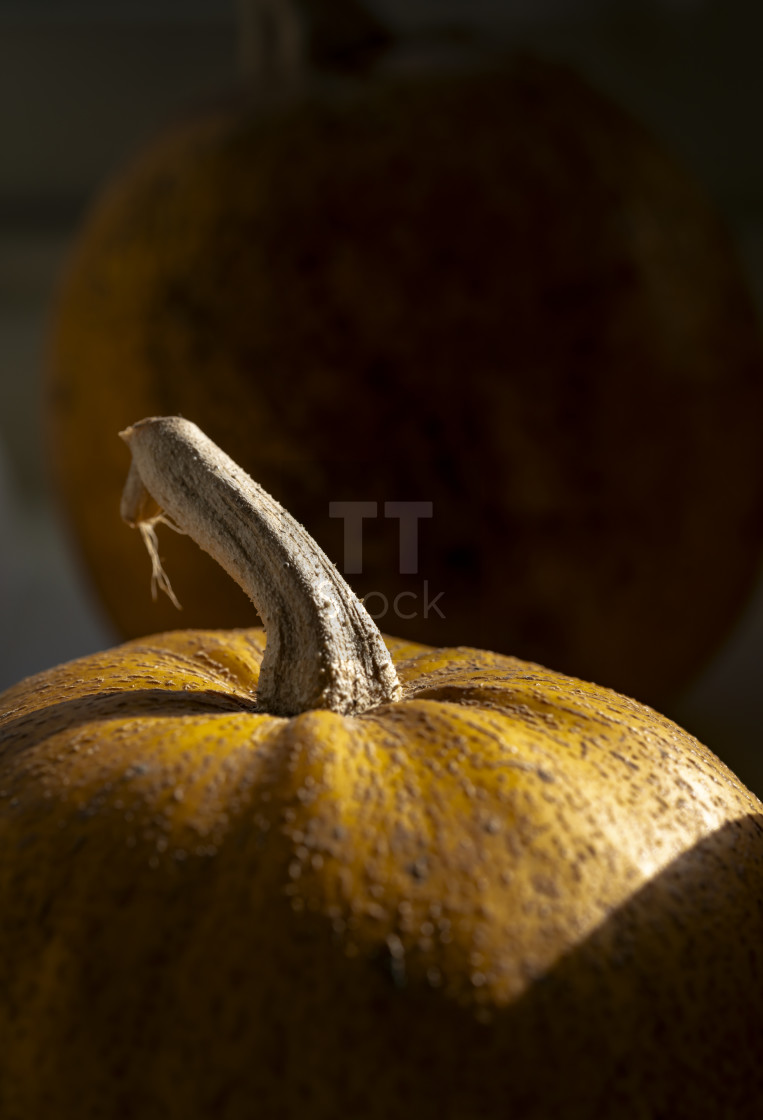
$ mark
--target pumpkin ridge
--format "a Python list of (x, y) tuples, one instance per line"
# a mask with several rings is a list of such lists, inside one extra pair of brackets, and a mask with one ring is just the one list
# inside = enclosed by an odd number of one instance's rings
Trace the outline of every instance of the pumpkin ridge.
[(0, 755), (4, 738), (15, 742), (23, 749), (31, 748), (48, 737), (52, 729), (72, 731), (96, 723), (149, 716), (156, 719), (198, 715), (227, 714), (245, 712), (258, 713), (255, 703), (226, 693), (209, 690), (174, 690), (155, 688), (156, 689), (104, 690), (70, 698), (55, 704), (20, 714), (0, 727)]

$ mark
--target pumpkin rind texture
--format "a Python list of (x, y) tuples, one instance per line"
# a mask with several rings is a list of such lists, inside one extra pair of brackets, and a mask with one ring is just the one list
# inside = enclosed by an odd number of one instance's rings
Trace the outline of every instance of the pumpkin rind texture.
[[(267, 107), (238, 102), (209, 109), (164, 135), (113, 182), (92, 209), (62, 284), (51, 340), (47, 406), (51, 461), (64, 509), (99, 597), (126, 638), (179, 626), (238, 626), (257, 621), (241, 592), (186, 540), (166, 534), (161, 551), (184, 613), (146, 599), (146, 557), (116, 515), (127, 459), (113, 435), (139, 416), (180, 414), (196, 422), (310, 530), (330, 557), (343, 557), (345, 523), (330, 515), (329, 502), (376, 502), (377, 516), (363, 522), (362, 571), (347, 576), (383, 628), (437, 646), (469, 644), (525, 656), (657, 703), (685, 685), (724, 639), (756, 579), (763, 535), (763, 354), (749, 287), (717, 216), (693, 181), (640, 125), (565, 67), (534, 58), (450, 68), (381, 67), (356, 81), (338, 79)], [(418, 555), (401, 565), (399, 522), (385, 513), (385, 502), (432, 502), (432, 517), (419, 522)]]
[(259, 629), (230, 632), (179, 631), (141, 639), (23, 681), (0, 699), (0, 1114), (6, 1120), (93, 1118), (253, 1118), (499, 1118), (743, 1117), (762, 1091), (763, 806), (709, 750), (655, 711), (616, 693), (512, 658), (467, 648), (437, 650), (387, 638), (405, 691), (404, 699), (352, 718), (315, 710), (287, 720), (258, 712), (254, 697), (265, 636)]

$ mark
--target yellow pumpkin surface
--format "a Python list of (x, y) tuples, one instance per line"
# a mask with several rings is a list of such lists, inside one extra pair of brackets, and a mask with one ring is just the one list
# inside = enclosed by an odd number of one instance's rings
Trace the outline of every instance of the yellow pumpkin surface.
[(0, 698), (0, 1114), (4, 1120), (65, 1120), (69, 1118), (391, 1120), (504, 1118), (743, 1117), (754, 1115), (763, 1090), (763, 806), (708, 749), (655, 711), (618, 694), (513, 658), (471, 649), (435, 649), (387, 639), (404, 691), (404, 699), (350, 718), (321, 710), (281, 719), (258, 712), (254, 697), (264, 643), (262, 630), (190, 631), (148, 637), (27, 679)]

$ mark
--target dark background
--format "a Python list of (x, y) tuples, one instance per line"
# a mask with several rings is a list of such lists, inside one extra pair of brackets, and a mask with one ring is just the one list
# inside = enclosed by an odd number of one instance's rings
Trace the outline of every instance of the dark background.
[[(235, 3), (110, 0), (108, 5), (55, 0), (0, 1), (0, 687), (64, 659), (92, 651), (116, 640), (89, 593), (54, 508), (46, 473), (40, 406), (47, 319), (57, 279), (90, 198), (137, 147), (183, 108), (231, 85), (238, 69)], [(725, 217), (763, 314), (763, 6), (729, 0), (376, 0), (374, 8), (398, 28), (445, 24), (482, 25), (510, 41), (567, 60), (640, 117), (690, 167)], [(763, 581), (742, 619), (710, 667), (670, 712), (725, 759), (758, 794), (763, 796), (763, 696), (758, 680), (763, 651)]]

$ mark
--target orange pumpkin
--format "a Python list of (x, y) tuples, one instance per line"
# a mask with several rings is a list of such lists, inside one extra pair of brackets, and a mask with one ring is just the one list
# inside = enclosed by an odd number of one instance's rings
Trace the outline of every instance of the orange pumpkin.
[(176, 632), (140, 639), (20, 683), (0, 700), (0, 1112), (7, 1120), (94, 1117), (334, 1120), (338, 1116), (413, 1119), (665, 1116), (687, 1120), (749, 1117), (762, 1091), (763, 807), (707, 748), (651, 709), (609, 691), (512, 658), (473, 649), (436, 650), (391, 639), (384, 641), (334, 568), (293, 520), (186, 421), (145, 421), (128, 431), (134, 465), (123, 508), (146, 532), (165, 516), (202, 542), (240, 579), (268, 621), (267, 662), (262, 630)]
[[(179, 413), (197, 422), (311, 529), (385, 628), (434, 646), (467, 642), (527, 656), (657, 702), (680, 689), (715, 651), (748, 595), (758, 569), (763, 521), (763, 354), (749, 289), (718, 217), (691, 179), (642, 127), (566, 67), (542, 60), (479, 54), (413, 64), (403, 53), (387, 52), (359, 74), (311, 74), (294, 90), (212, 106), (169, 131), (115, 178), (89, 215), (62, 286), (53, 332), (47, 403), (51, 457), (63, 507), (99, 596), (124, 636), (179, 626), (231, 626), (257, 621), (247, 601), (204, 556), (171, 539), (164, 545), (184, 614), (146, 601), (139, 547), (115, 517), (123, 463), (109, 436), (139, 415)], [(331, 503), (366, 502), (360, 573), (344, 562), (345, 519), (331, 515)], [(429, 502), (432, 516), (419, 524), (418, 553), (402, 565), (396, 502)]]

